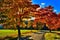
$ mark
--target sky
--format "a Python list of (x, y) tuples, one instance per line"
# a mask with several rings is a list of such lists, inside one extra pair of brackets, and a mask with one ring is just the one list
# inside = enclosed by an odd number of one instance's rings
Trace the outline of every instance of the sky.
[(58, 14), (60, 11), (60, 0), (32, 0), (32, 3), (35, 4), (41, 5), (43, 7), (50, 5), (54, 7), (54, 11)]

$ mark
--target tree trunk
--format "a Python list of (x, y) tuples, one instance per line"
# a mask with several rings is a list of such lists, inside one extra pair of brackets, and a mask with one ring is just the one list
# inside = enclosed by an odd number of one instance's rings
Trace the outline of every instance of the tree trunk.
[(20, 40), (21, 36), (20, 28), (18, 24), (17, 26), (18, 34), (18, 40)]

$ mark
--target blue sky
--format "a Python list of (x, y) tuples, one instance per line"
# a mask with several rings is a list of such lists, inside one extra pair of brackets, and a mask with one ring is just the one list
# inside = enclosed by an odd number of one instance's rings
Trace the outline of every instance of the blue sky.
[(44, 7), (45, 6), (48, 6), (49, 5), (53, 6), (55, 11), (58, 13), (60, 12), (60, 0), (32, 0), (33, 4), (37, 4), (41, 5), (41, 3), (45, 3)]

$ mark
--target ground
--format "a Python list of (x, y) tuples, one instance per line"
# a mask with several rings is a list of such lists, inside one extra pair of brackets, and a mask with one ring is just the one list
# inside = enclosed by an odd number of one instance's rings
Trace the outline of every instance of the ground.
[[(60, 33), (58, 36), (58, 34), (60, 31), (51, 31), (56, 33), (51, 33), (49, 32), (44, 34), (44, 32), (41, 32), (37, 30), (21, 30), (21, 35), (24, 36), (31, 36), (33, 38), (31, 39), (38, 40), (40, 39), (41, 40), (43, 39), (43, 34), (45, 39), (46, 40), (55, 40), (55, 38), (60, 40)], [(17, 30), (0, 30), (0, 39), (7, 37), (13, 37), (13, 38), (17, 37), (18, 33)]]
[[(9, 36), (14, 37), (16, 37), (18, 35), (18, 31), (16, 30), (0, 30), (0, 38), (3, 37)], [(21, 35), (27, 34), (28, 33), (37, 32), (37, 30), (21, 30)]]

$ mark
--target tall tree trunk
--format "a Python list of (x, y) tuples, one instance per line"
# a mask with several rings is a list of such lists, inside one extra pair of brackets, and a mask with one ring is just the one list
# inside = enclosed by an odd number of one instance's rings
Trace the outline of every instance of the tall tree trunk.
[(18, 24), (17, 26), (18, 32), (18, 40), (20, 40), (21, 36), (20, 28)]

